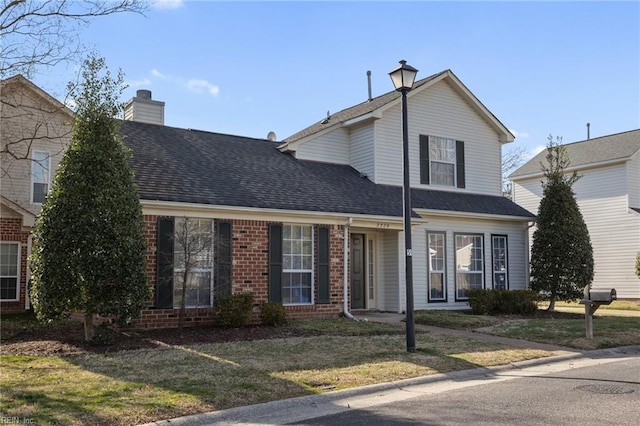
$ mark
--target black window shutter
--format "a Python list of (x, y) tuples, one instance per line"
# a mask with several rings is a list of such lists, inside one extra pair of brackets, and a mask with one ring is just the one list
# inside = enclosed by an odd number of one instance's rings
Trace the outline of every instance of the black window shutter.
[(214, 236), (214, 303), (232, 294), (232, 225), (230, 222), (219, 222), (215, 223)]
[(268, 301), (274, 303), (282, 303), (282, 260), (283, 256), (282, 249), (282, 224), (269, 224), (269, 243), (268, 247), (269, 255), (268, 295)]
[(466, 188), (465, 175), (465, 164), (464, 145), (464, 141), (456, 141), (456, 162), (457, 184), (457, 188)]
[(173, 267), (174, 255), (174, 218), (159, 218), (157, 224), (157, 265), (156, 288), (156, 308), (173, 308), (173, 287), (174, 271)]
[(420, 184), (429, 184), (430, 182), (429, 154), (429, 143), (427, 135), (419, 135), (420, 167)]
[(319, 227), (318, 230), (318, 303), (329, 303), (330, 301), (329, 256), (329, 228), (325, 227)]

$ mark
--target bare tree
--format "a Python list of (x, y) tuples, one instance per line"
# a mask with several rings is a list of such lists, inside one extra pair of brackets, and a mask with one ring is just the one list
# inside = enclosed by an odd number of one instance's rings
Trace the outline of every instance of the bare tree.
[(526, 157), (526, 150), (522, 147), (516, 147), (503, 152), (501, 168), (502, 178), (502, 187), (503, 195), (511, 199), (512, 182), (508, 179), (509, 174), (516, 170), (524, 161)]
[(87, 49), (81, 44), (79, 36), (82, 28), (95, 18), (125, 12), (143, 13), (147, 8), (147, 0), (0, 0), (0, 177), (3, 181), (3, 195), (20, 202), (19, 189), (12, 190), (13, 182), (18, 189), (23, 181), (29, 178), (33, 160), (33, 151), (40, 149), (49, 153), (49, 157), (43, 160), (53, 171), (70, 139), (72, 124), (72, 113), (65, 105), (65, 100), (58, 101), (28, 81), (35, 74), (61, 63), (81, 63)]
[(0, 79), (21, 73), (29, 79), (37, 69), (54, 66), (62, 62), (75, 61), (84, 54), (78, 35), (81, 27), (94, 18), (124, 12), (143, 13), (147, 8), (147, 2), (143, 0), (0, 0), (0, 72)]
[[(175, 225), (174, 242), (175, 250), (174, 267), (177, 274), (176, 278), (181, 277), (176, 285), (181, 285), (180, 300), (179, 327), (183, 329), (188, 292), (196, 295), (198, 305), (201, 296), (205, 298), (203, 305), (208, 307), (211, 298), (210, 285), (212, 278), (213, 256), (213, 242), (212, 221), (208, 220), (183, 217), (176, 220)], [(201, 287), (200, 280), (210, 284)]]

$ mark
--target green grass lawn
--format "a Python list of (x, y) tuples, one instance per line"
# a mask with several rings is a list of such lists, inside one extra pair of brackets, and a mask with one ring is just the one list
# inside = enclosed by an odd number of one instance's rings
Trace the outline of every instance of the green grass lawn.
[[(598, 309), (605, 310), (621, 310), (636, 311), (640, 311), (640, 301), (634, 300), (617, 300), (608, 305), (601, 305)], [(580, 308), (584, 309), (584, 305), (582, 305), (577, 302), (567, 302), (557, 301), (555, 306), (558, 307)], [(548, 307), (549, 303), (545, 301), (541, 301), (543, 302), (539, 302), (539, 306), (542, 308)]]
[(471, 368), (506, 364), (551, 355), (545, 351), (515, 348), (476, 340), (417, 333), (417, 353), (407, 354), (402, 326), (336, 319), (292, 321), (289, 327), (312, 331), (316, 336), (241, 342), (183, 346), (163, 345), (155, 349), (123, 351), (103, 354), (85, 354), (62, 357), (52, 356), (45, 357), (12, 355), (0, 356), (2, 375), (0, 409), (2, 416), (26, 418), (37, 424), (103, 425), (107, 424), (127, 425), (333, 390)]

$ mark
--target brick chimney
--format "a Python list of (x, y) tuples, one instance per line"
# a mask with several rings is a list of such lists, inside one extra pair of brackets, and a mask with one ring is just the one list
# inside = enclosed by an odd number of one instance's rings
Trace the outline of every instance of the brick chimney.
[(164, 109), (165, 103), (160, 101), (152, 100), (152, 92), (149, 90), (137, 90), (136, 96), (124, 104), (124, 119), (127, 120), (155, 124), (164, 125)]

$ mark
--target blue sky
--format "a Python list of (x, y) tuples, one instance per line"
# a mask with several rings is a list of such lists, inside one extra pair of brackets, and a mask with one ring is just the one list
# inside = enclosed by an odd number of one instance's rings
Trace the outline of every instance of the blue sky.
[[(263, 138), (272, 130), (280, 140), (323, 118), (327, 111), (335, 112), (367, 99), (366, 70), (372, 71), (374, 97), (393, 89), (388, 73), (402, 58), (419, 70), (418, 79), (449, 68), (518, 137), (510, 147), (533, 151), (546, 144), (548, 134), (562, 137), (565, 143), (586, 139), (586, 123), (591, 122), (591, 137), (640, 128), (640, 2), (249, 2), (159, 0), (145, 15), (121, 14), (93, 20), (80, 34), (83, 43), (105, 57), (111, 70), (122, 69), (130, 86), (124, 93), (123, 102), (132, 97), (137, 89), (151, 89), (155, 100), (166, 101), (165, 118), (166, 125)], [(76, 73), (71, 67), (59, 67), (35, 78), (36, 83), (56, 95)]]

